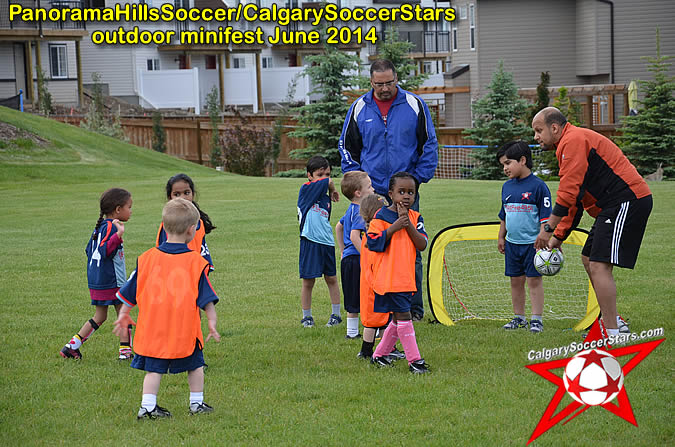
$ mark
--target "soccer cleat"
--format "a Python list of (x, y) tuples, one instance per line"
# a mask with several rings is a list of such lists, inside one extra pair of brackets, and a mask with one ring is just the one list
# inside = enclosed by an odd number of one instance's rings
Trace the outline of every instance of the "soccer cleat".
[(533, 333), (541, 333), (543, 330), (543, 324), (541, 321), (537, 320), (531, 320), (530, 323), (530, 332)]
[(79, 349), (74, 350), (67, 346), (67, 345), (62, 348), (62, 349), (59, 354), (64, 358), (68, 358), (81, 359), (82, 355)]
[(527, 320), (525, 320), (519, 317), (514, 317), (509, 323), (505, 324), (502, 328), (508, 330), (512, 330), (522, 328), (527, 328), (528, 324)]
[(361, 351), (357, 354), (357, 358), (359, 359), (366, 360), (370, 360), (372, 359), (372, 355), (369, 355), (365, 353), (362, 351)]
[(371, 363), (378, 367), (389, 367), (393, 366), (392, 362), (385, 356), (377, 357), (372, 356), (374, 357), (371, 358)]
[(423, 374), (428, 373), (430, 372), (429, 368), (430, 368), (428, 364), (425, 363), (424, 359), (420, 359), (411, 363), (410, 362), (409, 368), (410, 372), (414, 374)]
[(621, 316), (617, 316), (617, 326), (620, 334), (630, 334), (631, 332), (628, 323)]
[(142, 407), (139, 410), (137, 417), (138, 420), (145, 419), (172, 418), (172, 414), (166, 409), (156, 405), (154, 409), (150, 411)]
[(310, 317), (304, 317), (301, 321), (302, 326), (305, 328), (310, 328), (314, 327), (314, 321), (313, 317), (309, 316)]
[(201, 403), (191, 403), (190, 406), (189, 413), (190, 415), (201, 414), (209, 413), (213, 412), (213, 408), (207, 404), (203, 402)]
[(331, 327), (336, 326), (342, 322), (342, 320), (340, 316), (333, 314), (332, 313), (326, 325), (326, 327)]
[(405, 354), (397, 349), (395, 347), (392, 352), (389, 354), (384, 357), (386, 357), (391, 361), (397, 361), (395, 360), (405, 359)]
[(345, 339), (349, 340), (353, 340), (362, 338), (362, 336), (361, 334), (357, 334), (354, 336), (345, 335)]
[(119, 349), (119, 353), (118, 360), (128, 360), (133, 359), (134, 355), (132, 349), (129, 347), (124, 347)]

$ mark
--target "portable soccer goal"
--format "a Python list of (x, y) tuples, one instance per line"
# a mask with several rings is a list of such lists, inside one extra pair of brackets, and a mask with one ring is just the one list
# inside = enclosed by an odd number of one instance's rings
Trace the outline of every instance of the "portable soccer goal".
[[(429, 253), (427, 273), (427, 288), (430, 307), (436, 320), (446, 325), (452, 325), (459, 320), (470, 319), (510, 319), (513, 315), (509, 278), (504, 275), (504, 256), (498, 252), (497, 243), (500, 223), (474, 223), (450, 226), (439, 232), (432, 241)], [(556, 276), (544, 277), (544, 319), (570, 319), (579, 320), (574, 329), (580, 331), (590, 326), (600, 313), (595, 293), (581, 261), (581, 250), (588, 236), (588, 231), (576, 229), (563, 243), (564, 266)], [(526, 310), (529, 305), (526, 301)]]

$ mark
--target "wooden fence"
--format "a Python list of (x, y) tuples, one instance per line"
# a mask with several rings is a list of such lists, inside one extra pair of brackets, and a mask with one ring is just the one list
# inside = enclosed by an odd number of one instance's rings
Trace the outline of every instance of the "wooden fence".
[[(210, 165), (210, 154), (212, 126), (208, 118), (187, 117), (183, 119), (177, 118), (163, 119), (162, 124), (166, 132), (167, 154), (199, 164)], [(471, 149), (455, 149), (449, 150), (442, 147), (446, 145), (459, 146), (475, 144), (463, 135), (464, 128), (450, 128), (442, 127), (436, 129), (439, 146), (439, 164), (436, 175), (437, 178), (461, 178), (466, 174), (462, 172), (462, 167), (470, 157)], [(275, 172), (293, 169), (304, 169), (306, 161), (290, 158), (290, 151), (306, 147), (305, 140), (289, 137), (287, 133), (297, 128), (292, 120), (283, 127), (280, 153), (276, 161)], [(137, 118), (121, 118), (121, 125), (130, 143), (150, 149), (152, 148), (152, 117), (139, 117)], [(276, 116), (257, 115), (244, 118), (247, 126), (265, 127), (272, 131)], [(595, 125), (592, 129), (610, 138), (621, 133), (617, 125)], [(242, 119), (236, 116), (225, 116), (222, 123), (218, 125), (219, 134), (235, 124), (242, 124)], [(78, 126), (82, 117), (74, 116), (55, 116), (54, 119)], [(266, 175), (273, 175), (271, 168)]]

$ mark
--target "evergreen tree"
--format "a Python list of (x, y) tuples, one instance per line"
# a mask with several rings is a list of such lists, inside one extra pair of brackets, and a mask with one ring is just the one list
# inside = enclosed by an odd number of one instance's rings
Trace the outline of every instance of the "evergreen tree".
[(527, 102), (518, 96), (518, 89), (513, 79), (512, 74), (504, 70), (503, 61), (500, 61), (488, 88), (490, 92), (474, 103), (472, 108), (474, 127), (467, 130), (463, 133), (477, 145), (488, 145), (486, 149), (476, 149), (471, 153), (475, 161), (475, 165), (471, 173), (471, 179), (500, 179), (504, 176), (502, 168), (495, 158), (498, 148), (505, 143), (514, 140), (531, 138), (531, 128), (524, 121), (528, 108)]
[(40, 111), (47, 117), (54, 112), (52, 102), (52, 98), (51, 94), (48, 89), (45, 74), (41, 67), (39, 65), (36, 70), (37, 74), (37, 81), (38, 99), (37, 104)]
[(409, 55), (410, 51), (414, 46), (413, 42), (399, 40), (398, 30), (392, 27), (385, 31), (385, 39), (378, 49), (378, 58), (388, 60), (393, 64), (396, 70), (398, 79), (398, 85), (405, 90), (414, 90), (420, 87), (425, 80), (430, 76), (426, 73), (415, 74), (416, 65)]
[(302, 75), (308, 76), (315, 87), (311, 93), (322, 95), (317, 102), (300, 107), (298, 118), (299, 129), (288, 133), (290, 137), (304, 138), (308, 147), (292, 151), (290, 155), (294, 158), (304, 159), (316, 155), (320, 155), (326, 157), (333, 167), (340, 166), (340, 156), (337, 150), (339, 138), (349, 105), (343, 92), (344, 89), (358, 85), (357, 79), (360, 59), (356, 56), (339, 51), (335, 46), (324, 44), (324, 54), (305, 57), (307, 64)]
[(162, 114), (158, 110), (154, 110), (152, 117), (153, 126), (152, 128), (153, 132), (152, 139), (152, 146), (153, 150), (163, 153), (166, 152), (166, 132), (162, 124)]
[(540, 76), (540, 81), (536, 89), (537, 96), (536, 101), (530, 108), (528, 118), (527, 117), (528, 123), (531, 123), (535, 115), (541, 110), (549, 106), (550, 98), (549, 92), (548, 88), (550, 84), (550, 74), (547, 70), (547, 72), (542, 72)]
[(221, 150), (219, 130), (218, 129), (218, 125), (220, 122), (220, 118), (219, 95), (217, 87), (213, 86), (211, 90), (207, 95), (206, 100), (206, 105), (211, 125), (212, 132), (211, 133), (211, 141), (210, 162), (212, 167), (223, 166), (223, 155)]
[(626, 116), (623, 127), (623, 135), (618, 139), (623, 146), (623, 150), (641, 174), (645, 175), (655, 171), (659, 163), (663, 164), (664, 176), (670, 178), (675, 177), (675, 78), (668, 74), (671, 63), (668, 62), (673, 56), (662, 56), (660, 52), (660, 36), (657, 28), (656, 41), (656, 57), (644, 57), (649, 63), (648, 70), (653, 73), (653, 80), (639, 80), (638, 84), (644, 90), (644, 99), (639, 102), (638, 114), (634, 116)]

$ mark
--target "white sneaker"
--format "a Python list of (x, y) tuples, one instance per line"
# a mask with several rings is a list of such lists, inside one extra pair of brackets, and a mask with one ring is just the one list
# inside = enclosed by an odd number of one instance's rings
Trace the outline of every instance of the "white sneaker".
[(628, 324), (622, 317), (617, 315), (617, 326), (620, 334), (630, 334), (631, 332)]

